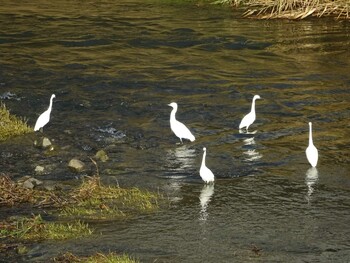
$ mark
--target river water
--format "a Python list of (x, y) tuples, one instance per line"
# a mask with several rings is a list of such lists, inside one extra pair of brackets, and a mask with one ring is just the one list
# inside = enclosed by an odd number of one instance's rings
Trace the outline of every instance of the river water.
[[(104, 183), (129, 187), (133, 186), (160, 192), (170, 200), (170, 206), (156, 213), (140, 216), (129, 221), (92, 222), (96, 235), (89, 239), (35, 244), (22, 260), (34, 262), (44, 262), (64, 251), (71, 251), (79, 255), (112, 251), (128, 254), (145, 262), (344, 262), (350, 261), (350, 161), (349, 157), (350, 75), (350, 23), (329, 19), (259, 21), (242, 18), (230, 8), (191, 4), (154, 3), (136, 0), (107, 1), (1, 1), (0, 14), (0, 96), (12, 113), (25, 117), (32, 126), (40, 113), (47, 108), (51, 94), (56, 93), (50, 122), (44, 129), (44, 134), (52, 140), (57, 150), (49, 155), (33, 147), (32, 142), (38, 135), (30, 134), (1, 143), (1, 171), (16, 177), (31, 175), (45, 181), (57, 181), (68, 185), (79, 177), (66, 169), (69, 159), (76, 156), (87, 163), (97, 150), (105, 149), (110, 157), (108, 162), (98, 164)], [(186, 141), (182, 146), (169, 128), (170, 104), (173, 100), (179, 104), (177, 118), (189, 127), (197, 138), (195, 142)], [(308, 121), (313, 122), (315, 144), (319, 151), (319, 163), (316, 170), (311, 168), (304, 155), (308, 142)], [(241, 119), (249, 110), (254, 93), (262, 97), (256, 104), (257, 118), (249, 133), (239, 133), (238, 126)], [(199, 176), (203, 147), (207, 147), (207, 165), (216, 175), (215, 185), (204, 185)], [(37, 164), (45, 167), (45, 174), (37, 177), (34, 171)]]

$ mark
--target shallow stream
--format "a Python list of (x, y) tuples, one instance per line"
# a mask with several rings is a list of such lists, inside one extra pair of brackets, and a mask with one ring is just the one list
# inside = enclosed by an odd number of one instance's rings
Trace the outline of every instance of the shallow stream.
[[(88, 239), (57, 242), (40, 242), (33, 247), (23, 261), (44, 262), (63, 251), (72, 251), (79, 255), (112, 251), (129, 254), (145, 262), (345, 262), (350, 260), (350, 160), (349, 156), (350, 134), (350, 23), (328, 19), (313, 19), (302, 21), (260, 21), (243, 18), (229, 8), (203, 5), (158, 3), (136, 0), (100, 2), (84, 1), (4, 1), (0, 8), (0, 96), (12, 113), (27, 118), (30, 125), (34, 126), (36, 118), (47, 108), (51, 94), (56, 93), (50, 122), (44, 129), (44, 135), (52, 140), (58, 150), (48, 155), (33, 147), (32, 141), (41, 134), (31, 134), (0, 143), (1, 171), (18, 178), (27, 174), (44, 180), (70, 184), (80, 177), (68, 170), (67, 163), (74, 156), (86, 162), (100, 149), (105, 149), (111, 160), (99, 164), (100, 174), (105, 183), (130, 187), (134, 186), (159, 192), (171, 200), (170, 208), (127, 221), (91, 223), (97, 234)], [(177, 118), (188, 126), (197, 138), (195, 142), (186, 141), (182, 146), (169, 128), (170, 102), (178, 102)], [(319, 151), (319, 163), (316, 170), (312, 170), (304, 155), (308, 142), (308, 121), (313, 123), (315, 144)], [(249, 110), (254, 93), (263, 97), (256, 102), (257, 119), (247, 133), (239, 133), (238, 126), (241, 119)], [(204, 185), (199, 176), (203, 147), (207, 147), (207, 165), (216, 175), (215, 185)], [(45, 175), (36, 176), (34, 170), (37, 165), (45, 166)]]

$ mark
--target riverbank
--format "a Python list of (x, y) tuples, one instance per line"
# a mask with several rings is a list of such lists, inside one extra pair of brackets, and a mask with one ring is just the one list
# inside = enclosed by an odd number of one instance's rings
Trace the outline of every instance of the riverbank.
[(0, 141), (3, 141), (15, 136), (21, 135), (27, 133), (33, 132), (32, 128), (27, 125), (26, 120), (25, 120), (10, 113), (10, 112), (6, 107), (6, 105), (1, 102), (0, 107), (0, 118), (1, 122), (0, 129)]
[[(94, 230), (87, 222), (97, 222), (101, 220), (122, 220), (129, 219), (139, 214), (152, 212), (159, 208), (158, 201), (162, 198), (159, 194), (141, 190), (137, 188), (128, 189), (117, 186), (108, 186), (103, 184), (100, 179), (97, 160), (108, 161), (107, 154), (102, 155), (100, 150), (96, 156), (96, 161), (90, 158), (96, 169), (96, 174), (91, 177), (83, 177), (80, 185), (63, 190), (58, 187), (45, 187), (42, 181), (30, 176), (25, 176), (16, 181), (7, 174), (0, 174), (0, 210), (10, 210), (4, 214), (0, 220), (0, 237), (2, 241), (0, 252), (0, 257), (22, 260), (36, 242), (43, 242), (51, 240), (84, 239), (94, 234)], [(0, 141), (34, 131), (31, 127), (27, 125), (26, 121), (10, 113), (4, 104), (0, 104), (0, 114), (2, 121), (0, 132)], [(114, 253), (104, 254), (99, 253), (81, 258), (68, 252), (51, 259), (54, 262), (120, 262), (124, 263), (137, 262), (126, 255), (118, 255)]]
[(274, 0), (218, 0), (213, 3), (220, 4), (228, 4), (236, 8), (241, 8), (245, 10), (243, 16), (245, 17), (263, 19), (275, 19), (279, 18), (290, 19), (303, 19), (311, 17), (332, 17), (337, 19), (348, 20), (350, 19), (350, 5), (348, 1), (342, 0), (282, 0), (278, 1)]
[[(140, 190), (136, 188), (128, 189), (112, 186), (106, 186), (102, 184), (99, 176), (88, 177), (82, 181), (81, 185), (68, 191), (46, 190), (34, 188), (30, 189), (19, 182), (14, 181), (3, 173), (0, 177), (0, 208), (10, 208), (11, 212), (7, 212), (5, 217), (0, 222), (1, 229), (0, 236), (2, 243), (0, 247), (0, 254), (2, 258), (8, 258), (22, 260), (36, 242), (43, 242), (53, 240), (84, 239), (94, 234), (94, 230), (88, 223), (104, 220), (122, 220), (129, 219), (139, 214), (152, 212), (159, 209), (158, 202), (162, 197), (158, 194)], [(68, 252), (51, 260), (55, 262), (137, 262), (125, 255), (109, 254), (105, 255), (100, 253), (82, 259)]]

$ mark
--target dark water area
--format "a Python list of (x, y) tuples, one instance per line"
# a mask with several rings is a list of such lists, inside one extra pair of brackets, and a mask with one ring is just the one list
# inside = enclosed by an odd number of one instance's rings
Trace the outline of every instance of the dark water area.
[[(129, 254), (145, 262), (346, 262), (350, 260), (350, 160), (349, 156), (350, 134), (350, 23), (328, 19), (258, 21), (244, 18), (227, 7), (169, 4), (126, 0), (97, 2), (87, 1), (2, 1), (0, 9), (0, 97), (13, 114), (27, 118), (30, 125), (34, 126), (36, 119), (48, 106), (51, 93), (56, 94), (50, 122), (44, 129), (44, 135), (52, 140), (57, 150), (49, 155), (33, 146), (33, 140), (42, 135), (30, 134), (2, 142), (0, 153), (1, 171), (16, 178), (31, 175), (41, 180), (72, 184), (79, 182), (79, 176), (68, 170), (67, 163), (74, 156), (88, 163), (98, 150), (105, 149), (111, 159), (98, 165), (104, 183), (129, 187), (133, 186), (160, 192), (171, 200), (171, 206), (156, 213), (141, 216), (129, 221), (92, 222), (96, 234), (91, 238), (78, 240), (41, 242), (32, 246), (23, 261), (44, 262), (64, 251), (72, 251), (79, 255), (112, 251)], [(173, 101), (179, 103), (177, 118), (188, 126), (197, 138), (193, 143), (186, 141), (182, 146), (170, 129), (169, 120), (171, 108), (166, 105)], [(313, 122), (315, 144), (319, 151), (319, 163), (316, 170), (312, 170), (304, 154), (308, 143), (308, 121)], [(239, 133), (238, 128), (241, 119), (249, 110), (254, 93), (262, 97), (256, 104), (257, 117), (248, 134)], [(216, 175), (215, 185), (204, 185), (199, 176), (203, 147), (207, 147), (207, 165)], [(36, 175), (34, 170), (37, 165), (45, 167), (44, 175)]]

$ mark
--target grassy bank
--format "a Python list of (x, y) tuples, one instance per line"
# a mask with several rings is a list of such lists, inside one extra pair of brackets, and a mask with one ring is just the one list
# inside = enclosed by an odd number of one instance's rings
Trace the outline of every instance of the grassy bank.
[(100, 177), (94, 176), (96, 177), (90, 177), (83, 181), (83, 183), (69, 195), (69, 199), (72, 200), (71, 204), (64, 206), (60, 215), (66, 217), (86, 219), (112, 219), (124, 217), (129, 217), (135, 214), (154, 211), (158, 209), (158, 201), (161, 197), (157, 194), (146, 191), (142, 191), (137, 188), (126, 189), (113, 186), (106, 186), (100, 183)]
[(87, 263), (135, 263), (140, 262), (134, 259), (133, 259), (126, 255), (118, 255), (114, 253), (110, 253), (106, 254), (98, 253), (94, 255), (87, 257), (79, 257), (73, 254), (68, 252), (69, 253), (66, 253), (61, 256), (54, 258), (53, 262), (60, 263), (68, 263), (66, 262), (74, 263), (78, 263), (82, 262)]
[[(31, 189), (27, 189), (21, 184), (12, 180), (7, 176), (0, 173), (0, 207), (7, 207), (16, 208), (19, 213), (21, 210), (33, 212), (37, 215), (17, 216), (11, 216), (0, 222), (0, 238), (4, 241), (0, 247), (0, 254), (6, 257), (19, 256), (26, 253), (28, 245), (32, 242), (48, 240), (60, 240), (82, 238), (92, 235), (93, 231), (86, 222), (86, 220), (98, 222), (98, 220), (115, 220), (129, 218), (135, 215), (143, 213), (148, 213), (159, 209), (159, 203), (162, 198), (159, 194), (141, 190), (136, 188), (127, 189), (116, 186), (107, 186), (102, 184), (98, 176), (86, 177), (80, 185), (68, 191), (54, 191)], [(68, 253), (54, 260), (57, 262), (123, 262), (127, 263), (138, 262), (125, 255), (120, 256), (112, 253), (106, 255), (102, 254), (97, 254), (90, 257), (78, 257)], [(50, 221), (44, 220), (42, 215), (49, 216)]]
[(34, 241), (45, 240), (60, 240), (76, 238), (81, 238), (92, 234), (92, 231), (87, 224), (77, 221), (66, 223), (48, 222), (42, 219), (43, 218), (40, 215), (29, 217), (13, 217), (5, 221), (0, 222), (1, 229), (0, 232), (0, 238), (11, 238), (19, 240), (30, 240)]
[(0, 141), (3, 141), (11, 137), (21, 135), (26, 133), (33, 132), (33, 129), (28, 126), (25, 120), (22, 119), (14, 115), (10, 114), (9, 110), (6, 108), (5, 104), (1, 103), (0, 106)]
[(350, 2), (347, 0), (219, 0), (213, 2), (215, 3), (228, 4), (237, 7), (241, 7), (246, 10), (243, 16), (264, 19), (282, 18), (291, 19), (303, 19), (309, 17), (333, 17), (339, 19), (350, 19)]
[(58, 217), (68, 217), (86, 219), (117, 219), (123, 217), (128, 217), (136, 214), (155, 211), (159, 208), (158, 202), (162, 197), (158, 194), (136, 188), (127, 189), (116, 186), (108, 186), (101, 184), (99, 176), (87, 177), (83, 180), (80, 186), (68, 192), (39, 190), (35, 189), (27, 189), (20, 184), (10, 179), (8, 176), (0, 174), (0, 206), (17, 206), (23, 204), (28, 204), (34, 207), (41, 208), (50, 208), (53, 215), (59, 210)]

